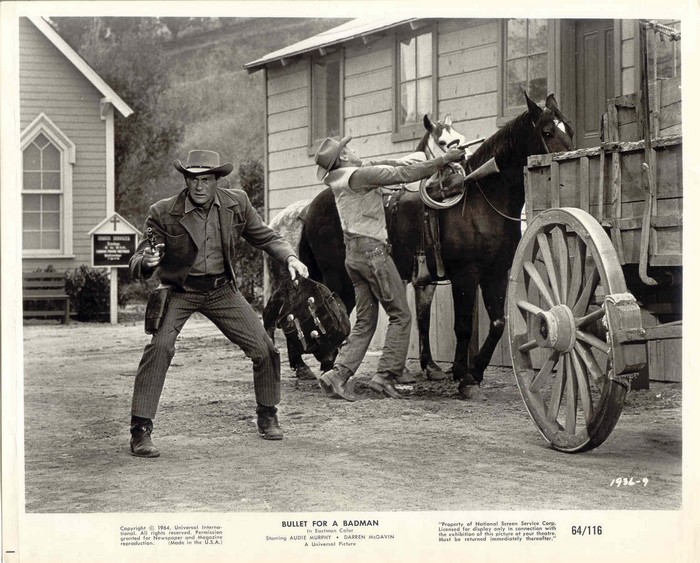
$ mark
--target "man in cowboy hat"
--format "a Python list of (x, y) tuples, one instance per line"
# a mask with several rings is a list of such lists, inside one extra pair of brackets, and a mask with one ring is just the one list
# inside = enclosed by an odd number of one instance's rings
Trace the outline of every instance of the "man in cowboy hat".
[(290, 245), (275, 231), (266, 225), (253, 207), (246, 193), (242, 190), (218, 188), (218, 179), (231, 173), (233, 167), (231, 163), (220, 164), (220, 154), (207, 150), (191, 150), (184, 165), (178, 159), (173, 166), (184, 176), (185, 188), (176, 196), (159, 201), (150, 207), (144, 230), (153, 234), (157, 243), (153, 249), (147, 237), (141, 242), (129, 265), (131, 276), (141, 280), (155, 275), (163, 285), (172, 286), (161, 326), (146, 346), (136, 374), (131, 410), (131, 454), (142, 457), (157, 457), (159, 453), (151, 439), (153, 423), (168, 368), (175, 352), (175, 341), (187, 319), (196, 311), (211, 319), (228, 339), (239, 346), (253, 362), (254, 387), (257, 404), (257, 428), (264, 439), (281, 440), (283, 435), (278, 422), (276, 405), (280, 402), (280, 355), (264, 329), (256, 313), (237, 289), (234, 267), (236, 263), (234, 244), (242, 237), (249, 243), (287, 265), (291, 277), (308, 276), (308, 269), (298, 259)]
[(352, 149), (347, 146), (352, 137), (346, 136), (339, 141), (328, 137), (322, 142), (315, 156), (318, 179), (324, 181), (333, 191), (344, 236), (346, 255), (345, 266), (354, 287), (356, 299), (356, 321), (345, 345), (338, 354), (334, 368), (321, 376), (319, 384), (329, 394), (352, 402), (356, 398), (346, 387), (347, 381), (356, 371), (363, 360), (376, 328), (379, 303), (390, 317), (383, 350), (376, 373), (370, 381), (370, 387), (388, 397), (403, 398), (393, 384), (402, 375), (408, 351), (411, 317), (403, 284), (391, 256), (380, 187), (390, 185), (414, 182), (435, 174), (447, 163), (461, 160), (465, 154), (463, 150), (454, 148), (434, 159), (421, 162), (414, 158), (365, 165)]

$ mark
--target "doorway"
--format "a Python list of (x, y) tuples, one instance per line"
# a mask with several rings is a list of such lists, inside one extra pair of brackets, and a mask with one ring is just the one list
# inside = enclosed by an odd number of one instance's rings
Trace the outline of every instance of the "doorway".
[(575, 26), (575, 91), (576, 99), (575, 142), (577, 148), (586, 148), (600, 145), (600, 134), (601, 116), (605, 112), (607, 99), (614, 97), (614, 31), (613, 20), (577, 20)]

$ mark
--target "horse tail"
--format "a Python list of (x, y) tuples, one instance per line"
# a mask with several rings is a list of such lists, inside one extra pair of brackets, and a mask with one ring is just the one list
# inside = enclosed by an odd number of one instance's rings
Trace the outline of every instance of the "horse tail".
[(302, 230), (298, 250), (299, 254), (299, 258), (307, 267), (309, 271), (309, 276), (311, 279), (323, 283), (323, 276), (319, 265), (312, 249), (310, 245), (307, 233), (307, 227), (305, 224)]

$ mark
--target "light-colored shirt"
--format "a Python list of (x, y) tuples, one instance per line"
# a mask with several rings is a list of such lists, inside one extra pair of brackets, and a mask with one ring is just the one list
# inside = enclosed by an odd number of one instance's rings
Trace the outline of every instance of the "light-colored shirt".
[(388, 238), (381, 190), (377, 189), (386, 186), (414, 182), (430, 176), (439, 171), (446, 164), (441, 156), (432, 160), (405, 165), (394, 166), (390, 165), (374, 165), (358, 167), (343, 167), (331, 170), (324, 181), (333, 191), (343, 231), (345, 237), (367, 236), (385, 242)]

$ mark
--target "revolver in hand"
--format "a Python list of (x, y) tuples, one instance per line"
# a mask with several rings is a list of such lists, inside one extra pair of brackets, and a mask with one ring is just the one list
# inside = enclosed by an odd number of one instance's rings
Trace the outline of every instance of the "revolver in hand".
[(149, 246), (144, 253), (144, 261), (146, 265), (152, 268), (156, 267), (162, 258), (162, 251), (164, 247), (164, 243), (158, 243), (153, 228), (149, 227), (146, 230), (146, 234), (149, 244)]

